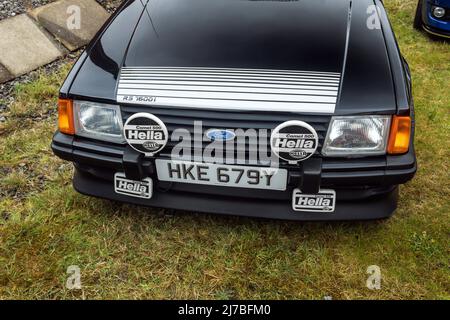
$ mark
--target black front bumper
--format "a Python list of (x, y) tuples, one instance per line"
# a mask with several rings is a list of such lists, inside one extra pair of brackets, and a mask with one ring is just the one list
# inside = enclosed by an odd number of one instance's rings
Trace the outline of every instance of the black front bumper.
[[(309, 173), (305, 167), (285, 166), (289, 170), (287, 191), (269, 191), (161, 182), (156, 179), (154, 165), (151, 159), (142, 159), (134, 161), (140, 165), (133, 168), (133, 157), (124, 146), (110, 144), (78, 137), (69, 136), (58, 132), (53, 137), (52, 148), (56, 155), (75, 164), (74, 188), (81, 193), (102, 198), (148, 206), (214, 213), (291, 220), (323, 221), (328, 220), (358, 220), (379, 219), (388, 217), (396, 210), (398, 194), (398, 185), (409, 181), (416, 173), (416, 161), (412, 144), (409, 153), (399, 156), (388, 156), (353, 159), (322, 159), (320, 167), (320, 187), (326, 189), (335, 189), (337, 196), (337, 205), (334, 213), (310, 213), (293, 211), (291, 204), (292, 190), (303, 183), (303, 187), (310, 187), (309, 181), (317, 181), (313, 174), (307, 179)], [(129, 197), (115, 193), (113, 182), (115, 172), (125, 172), (134, 175), (152, 176), (154, 181), (154, 196), (149, 200)], [(170, 156), (162, 153), (161, 158)]]
[(435, 28), (431, 26), (423, 24), (423, 28), (426, 32), (435, 36), (444, 37), (442, 38), (450, 39), (450, 32), (442, 29)]

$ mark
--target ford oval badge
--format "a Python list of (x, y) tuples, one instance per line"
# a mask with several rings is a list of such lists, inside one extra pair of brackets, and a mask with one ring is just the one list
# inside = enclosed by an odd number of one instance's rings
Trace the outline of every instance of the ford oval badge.
[(206, 136), (212, 141), (227, 141), (232, 140), (234, 139), (236, 135), (233, 131), (229, 130), (219, 129), (211, 129), (206, 132)]

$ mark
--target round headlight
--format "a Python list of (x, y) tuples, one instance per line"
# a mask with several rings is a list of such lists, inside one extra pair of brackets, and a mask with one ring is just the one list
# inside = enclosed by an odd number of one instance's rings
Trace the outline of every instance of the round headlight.
[(434, 7), (433, 11), (433, 15), (437, 18), (442, 18), (444, 17), (446, 12), (444, 8), (440, 7)]

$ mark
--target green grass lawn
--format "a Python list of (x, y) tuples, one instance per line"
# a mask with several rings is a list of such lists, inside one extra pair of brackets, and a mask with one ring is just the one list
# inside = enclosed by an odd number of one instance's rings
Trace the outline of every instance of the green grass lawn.
[[(390, 0), (386, 4), (402, 50), (410, 64), (413, 73), (417, 128), (416, 137), (417, 154), (420, 168), (414, 180), (402, 187), (399, 208), (391, 219), (385, 221), (356, 223), (300, 223), (217, 216), (137, 207), (86, 197), (75, 192), (71, 185), (72, 165), (53, 156), (49, 146), (56, 122), (55, 105), (58, 88), (70, 66), (65, 66), (55, 74), (43, 74), (34, 82), (16, 87), (16, 102), (12, 105), (7, 123), (0, 127), (0, 299), (71, 298), (220, 298), (254, 299), (321, 298), (328, 295), (335, 299), (395, 299), (450, 298), (449, 246), (450, 216), (449, 152), (450, 148), (450, 44), (430, 40), (427, 36), (411, 29), (416, 0)], [(82, 290), (66, 290), (67, 269), (72, 264), (81, 268)], [(382, 279), (380, 291), (366, 288), (367, 269), (371, 264), (381, 267)]]

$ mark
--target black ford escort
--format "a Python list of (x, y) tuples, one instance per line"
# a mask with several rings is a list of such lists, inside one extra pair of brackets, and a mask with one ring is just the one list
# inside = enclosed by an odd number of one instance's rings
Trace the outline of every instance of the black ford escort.
[(74, 188), (83, 194), (141, 205), (216, 213), (296, 220), (327, 220), (378, 219), (390, 216), (397, 207), (398, 185), (411, 180), (417, 170), (413, 144), (414, 120), (410, 73), (406, 62), (400, 52), (381, 0), (294, 0), (274, 1), (224, 0), (185, 0), (141, 1), (129, 0), (124, 2), (95, 37), (72, 69), (61, 89), (59, 103), (59, 128), (51, 142), (54, 154), (75, 164)]

